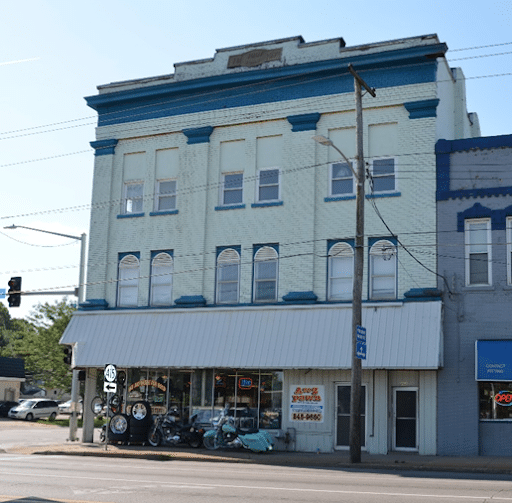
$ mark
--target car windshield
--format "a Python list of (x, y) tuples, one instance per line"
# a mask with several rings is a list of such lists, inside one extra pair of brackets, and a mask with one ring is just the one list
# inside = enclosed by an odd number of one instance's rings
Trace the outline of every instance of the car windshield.
[(21, 408), (31, 408), (34, 404), (35, 402), (31, 400), (25, 400), (18, 406)]

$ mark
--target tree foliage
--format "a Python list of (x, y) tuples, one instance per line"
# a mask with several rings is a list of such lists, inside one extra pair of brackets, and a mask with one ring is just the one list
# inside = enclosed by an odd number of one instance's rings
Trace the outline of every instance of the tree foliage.
[(16, 356), (24, 359), (26, 372), (32, 375), (34, 380), (40, 382), (45, 389), (55, 388), (68, 391), (71, 385), (72, 373), (68, 365), (63, 362), (63, 346), (58, 343), (76, 308), (65, 300), (53, 304), (47, 303), (38, 305), (28, 318), (28, 320), (16, 320), (23, 323), (17, 325), (21, 328), (9, 342), (11, 354), (5, 354), (5, 356)]

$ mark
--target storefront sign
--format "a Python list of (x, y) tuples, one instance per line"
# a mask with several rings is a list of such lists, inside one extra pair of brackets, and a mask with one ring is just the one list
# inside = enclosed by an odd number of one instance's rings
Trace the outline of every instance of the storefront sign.
[(512, 392), (510, 391), (501, 391), (494, 396), (494, 400), (498, 405), (505, 406), (512, 406)]
[(476, 343), (476, 380), (483, 381), (512, 381), (512, 340), (478, 340)]
[(324, 419), (324, 402), (325, 390), (323, 385), (292, 385), (290, 388), (290, 421), (301, 422), (310, 422), (323, 423)]
[(160, 383), (155, 380), (149, 380), (145, 379), (147, 380), (141, 380), (129, 386), (128, 391), (129, 392), (136, 388), (148, 386), (156, 387), (157, 388), (164, 392), (166, 391), (166, 386), (161, 383)]
[(248, 389), (252, 388), (253, 382), (251, 378), (240, 378), (239, 381), (239, 388), (242, 389)]
[(282, 54), (282, 48), (272, 49), (273, 50), (257, 49), (242, 54), (229, 56), (227, 68), (246, 67), (251, 67), (258, 66), (264, 63), (272, 61), (280, 61)]

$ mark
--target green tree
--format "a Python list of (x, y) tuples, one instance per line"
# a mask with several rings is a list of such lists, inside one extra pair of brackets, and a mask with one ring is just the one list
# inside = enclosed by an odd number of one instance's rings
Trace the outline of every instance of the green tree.
[(32, 374), (34, 380), (41, 382), (44, 388), (54, 388), (69, 391), (71, 384), (72, 373), (68, 365), (63, 362), (63, 346), (58, 343), (75, 310), (74, 305), (64, 300), (53, 304), (46, 303), (38, 305), (28, 318), (28, 322), (32, 328), (24, 331), (22, 337), (15, 340), (14, 345), (16, 356), (24, 358), (26, 372)]
[(28, 320), (11, 318), (9, 311), (3, 304), (0, 304), (0, 356), (9, 357), (17, 357), (21, 356), (17, 353), (19, 342), (25, 335), (35, 329)]

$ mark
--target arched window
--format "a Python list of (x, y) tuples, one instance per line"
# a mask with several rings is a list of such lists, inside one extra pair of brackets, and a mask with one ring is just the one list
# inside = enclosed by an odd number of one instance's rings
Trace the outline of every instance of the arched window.
[(217, 286), (216, 284), (217, 303), (237, 303), (239, 300), (239, 288), (240, 266), (240, 254), (234, 249), (231, 248), (223, 250), (218, 256), (217, 261)]
[(257, 251), (254, 257), (254, 290), (253, 298), (254, 302), (272, 302), (277, 301), (278, 260), (278, 252), (272, 247), (268, 246), (264, 246)]
[(162, 252), (153, 257), (151, 264), (151, 285), (150, 304), (153, 306), (167, 306), (171, 305), (172, 301), (173, 269), (173, 258), (168, 252)]
[(391, 241), (385, 240), (379, 240), (370, 248), (370, 298), (379, 300), (382, 299), (395, 299), (397, 294), (397, 281), (396, 274), (397, 252), (396, 246)]
[(354, 253), (352, 246), (344, 242), (339, 242), (332, 246), (329, 251), (328, 262), (328, 300), (348, 300), (352, 299), (353, 287)]
[(118, 279), (118, 286), (117, 305), (120, 307), (137, 307), (138, 303), (138, 289), (140, 265), (138, 257), (132, 254), (128, 254), (122, 258), (119, 264)]

